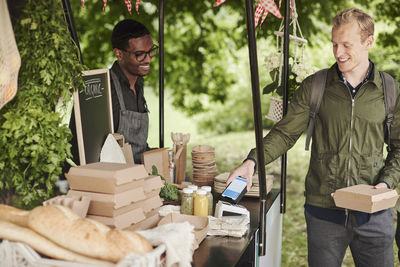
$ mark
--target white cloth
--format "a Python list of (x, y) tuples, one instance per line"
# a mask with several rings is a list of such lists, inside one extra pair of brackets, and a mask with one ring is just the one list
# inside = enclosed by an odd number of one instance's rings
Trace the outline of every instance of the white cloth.
[(166, 267), (176, 266), (183, 267), (187, 267), (191, 266), (193, 251), (192, 247), (195, 241), (194, 226), (188, 222), (184, 222), (180, 223), (171, 223), (162, 225), (155, 228), (143, 231), (138, 231), (138, 233), (142, 235), (147, 239), (148, 239), (153, 246), (158, 246), (162, 244), (166, 246)]
[(103, 146), (101, 150), (100, 158), (100, 162), (125, 163), (126, 163), (126, 161), (122, 150), (118, 143), (112, 134), (108, 134), (108, 135)]
[(163, 266), (163, 260), (161, 259), (161, 255), (163, 254), (165, 250), (165, 246), (164, 245), (160, 245), (152, 251), (144, 254), (139, 254), (131, 253), (129, 254), (120, 261), (118, 263), (115, 267), (158, 267)]
[(170, 213), (176, 213), (180, 214), (180, 206), (172, 205), (165, 205), (161, 207), (160, 207), (159, 211), (159, 215), (163, 217), (169, 214)]
[(231, 236), (236, 237), (241, 237), (245, 234), (248, 229), (248, 225), (250, 221), (248, 217), (244, 216), (238, 217), (225, 217), (217, 218), (212, 216), (208, 216), (209, 220), (209, 223), (207, 235)]
[(0, 69), (0, 109), (7, 103), (13, 99), (17, 92), (17, 88), (18, 74), (21, 64), (21, 60), (14, 36), (12, 25), (10, 18), (6, 0), (0, 0)]

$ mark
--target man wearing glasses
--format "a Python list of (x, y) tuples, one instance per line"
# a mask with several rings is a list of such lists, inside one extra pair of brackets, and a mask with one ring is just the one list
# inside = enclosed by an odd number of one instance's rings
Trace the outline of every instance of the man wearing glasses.
[(112, 45), (114, 54), (117, 59), (114, 63), (110, 71), (113, 115), (114, 125), (114, 131), (123, 135), (126, 141), (131, 144), (135, 163), (140, 165), (142, 153), (150, 149), (147, 143), (149, 122), (148, 115), (148, 111), (143, 88), (144, 81), (143, 77), (149, 73), (151, 59), (156, 54), (158, 47), (154, 44), (149, 31), (144, 25), (134, 20), (126, 19), (118, 23), (114, 28), (112, 34)]

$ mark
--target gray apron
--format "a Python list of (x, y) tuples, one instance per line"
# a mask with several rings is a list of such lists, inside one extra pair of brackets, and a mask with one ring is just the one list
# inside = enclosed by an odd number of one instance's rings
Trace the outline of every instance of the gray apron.
[(143, 113), (133, 111), (129, 110), (126, 110), (124, 100), (122, 95), (121, 86), (119, 81), (115, 73), (111, 69), (111, 74), (112, 78), (118, 98), (119, 103), (121, 108), (119, 116), (119, 124), (117, 132), (123, 135), (125, 139), (125, 142), (131, 144), (134, 160), (136, 164), (142, 163), (141, 158), (142, 153), (146, 151), (147, 146), (148, 130), (149, 120), (147, 112)]

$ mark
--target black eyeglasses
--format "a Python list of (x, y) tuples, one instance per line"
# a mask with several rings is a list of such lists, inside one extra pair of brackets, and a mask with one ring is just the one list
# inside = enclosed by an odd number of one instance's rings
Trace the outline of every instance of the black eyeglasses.
[(148, 51), (139, 51), (133, 52), (122, 49), (119, 49), (125, 52), (126, 52), (131, 55), (131, 54), (134, 55), (137, 61), (140, 62), (144, 60), (145, 60), (147, 54), (151, 58), (156, 55), (158, 50), (158, 46), (157, 45), (153, 45), (153, 47)]

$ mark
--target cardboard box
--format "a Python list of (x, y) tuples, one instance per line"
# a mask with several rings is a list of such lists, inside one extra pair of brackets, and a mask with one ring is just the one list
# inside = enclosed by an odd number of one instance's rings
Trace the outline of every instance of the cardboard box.
[(95, 220), (105, 224), (105, 225), (118, 229), (124, 229), (128, 227), (145, 219), (146, 218), (142, 208), (138, 208), (133, 210), (115, 217), (109, 217), (93, 215), (88, 215), (87, 218)]
[(121, 148), (126, 161), (126, 163), (132, 163), (133, 165), (134, 161), (133, 155), (132, 151), (132, 148), (130, 144), (128, 143), (124, 143), (122, 147)]
[(336, 190), (336, 192), (332, 194), (336, 205), (338, 207), (370, 213), (373, 213), (382, 210), (394, 207), (397, 201), (398, 197), (396, 190), (384, 188), (375, 189), (374, 186), (362, 184), (357, 185), (353, 186)]
[(160, 177), (161, 176), (155, 176), (151, 175), (144, 179), (144, 184), (143, 188), (145, 193), (151, 192), (151, 191), (155, 190), (160, 189), (163, 187), (164, 183)]
[(207, 217), (197, 216), (187, 215), (175, 213), (170, 213), (167, 215), (159, 221), (158, 225), (162, 225), (170, 223), (175, 223), (188, 221), (190, 223), (195, 226), (195, 240), (194, 249), (197, 249), (199, 245), (204, 239), (207, 235), (208, 227), (208, 219)]
[(158, 195), (153, 197), (140, 201), (118, 208), (114, 208), (114, 203), (112, 202), (91, 201), (89, 207), (87, 214), (91, 215), (95, 215), (109, 217), (115, 217), (131, 211), (138, 208), (142, 208), (143, 212), (147, 213), (162, 206), (161, 198)]
[(85, 196), (72, 196), (60, 195), (53, 198), (47, 200), (43, 202), (43, 206), (52, 205), (60, 205), (68, 207), (72, 209), (76, 214), (82, 218), (85, 218), (87, 214), (90, 202), (89, 198)]
[(158, 174), (159, 174), (165, 178), (168, 183), (171, 183), (171, 180), (169, 166), (169, 157), (167, 148), (160, 148), (158, 149), (154, 149), (147, 151), (142, 154), (142, 161), (148, 174), (152, 174), (152, 167), (153, 165), (157, 167)]
[(67, 196), (85, 196), (90, 197), (91, 201), (106, 202), (111, 203), (112, 208), (117, 209), (126, 206), (138, 201), (146, 199), (142, 186), (138, 188), (132, 189), (121, 193), (115, 194), (109, 194), (89, 192), (73, 190), (68, 190)]
[(157, 225), (160, 220), (160, 216), (158, 212), (159, 210), (159, 208), (156, 209), (147, 213), (145, 213), (145, 219), (128, 227), (127, 229), (130, 230), (134, 231), (145, 230), (153, 228)]
[(71, 167), (68, 173), (65, 175), (68, 181), (70, 188), (75, 190), (96, 192), (113, 194), (114, 193), (118, 193), (130, 189), (125, 184), (148, 177), (148, 175), (144, 165), (101, 162), (93, 163), (76, 167)]

